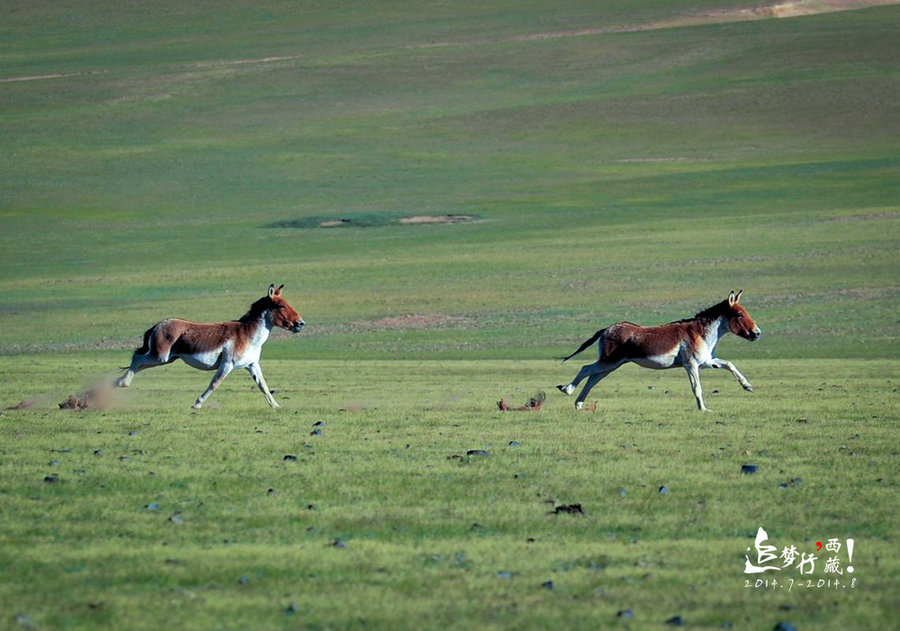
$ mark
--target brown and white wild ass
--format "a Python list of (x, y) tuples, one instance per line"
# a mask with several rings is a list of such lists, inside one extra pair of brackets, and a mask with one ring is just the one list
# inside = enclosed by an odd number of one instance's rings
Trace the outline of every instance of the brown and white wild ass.
[(571, 383), (557, 386), (565, 395), (571, 395), (582, 380), (587, 379), (587, 383), (576, 399), (576, 408), (580, 410), (589, 392), (598, 382), (623, 364), (633, 362), (644, 367), (656, 369), (683, 367), (686, 371), (700, 411), (707, 411), (703, 398), (699, 374), (700, 368), (717, 368), (729, 370), (744, 389), (752, 393), (753, 387), (731, 362), (714, 357), (716, 346), (723, 335), (729, 332), (751, 341), (757, 341), (762, 333), (748, 313), (739, 303), (742, 290), (736, 294), (732, 291), (725, 300), (698, 313), (694, 317), (654, 327), (642, 327), (629, 322), (620, 322), (598, 331), (563, 361), (569, 360), (599, 340), (599, 361), (583, 366)]
[(130, 367), (115, 383), (119, 387), (129, 386), (135, 373), (145, 369), (168, 364), (180, 358), (193, 368), (216, 371), (208, 388), (196, 400), (193, 407), (198, 409), (233, 369), (246, 368), (271, 407), (279, 407), (268, 387), (259, 364), (261, 349), (274, 326), (298, 333), (305, 324), (301, 317), (281, 296), (283, 285), (270, 284), (267, 295), (253, 303), (247, 313), (237, 320), (220, 323), (198, 323), (176, 318), (163, 319), (144, 333), (142, 346), (134, 351)]

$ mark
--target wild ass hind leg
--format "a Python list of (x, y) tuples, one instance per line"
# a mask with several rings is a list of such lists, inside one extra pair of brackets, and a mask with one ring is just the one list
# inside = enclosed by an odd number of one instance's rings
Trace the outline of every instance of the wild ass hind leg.
[(269, 405), (274, 408), (281, 407), (275, 400), (266, 382), (259, 364), (258, 363), (254, 363), (247, 366), (247, 369), (259, 389), (264, 395)]
[(745, 391), (753, 392), (754, 388), (741, 372), (737, 369), (735, 365), (729, 361), (716, 358), (713, 358), (704, 365), (706, 367), (728, 370), (735, 378)]
[(216, 390), (225, 378), (233, 369), (233, 363), (222, 361), (219, 366), (206, 391), (199, 396), (192, 407), (195, 409), (200, 409), (205, 401), (215, 389)]
[(601, 380), (618, 368), (620, 364), (600, 364), (595, 365), (595, 371), (591, 373), (583, 389), (576, 399), (575, 404), (576, 409), (582, 409), (584, 402), (592, 388)]
[(704, 402), (703, 398), (702, 387), (700, 381), (699, 366), (697, 362), (693, 361), (686, 363), (685, 367), (693, 394), (695, 398), (700, 411), (709, 411)]
[(571, 395), (575, 390), (581, 381), (598, 371), (599, 366), (603, 363), (598, 361), (594, 363), (585, 365), (583, 366), (571, 383), (559, 385), (557, 387), (559, 391), (566, 395)]
[(161, 358), (149, 353), (142, 354), (134, 353), (132, 359), (131, 363), (123, 375), (114, 381), (114, 385), (118, 387), (129, 387), (135, 374), (146, 369), (164, 365), (173, 362), (178, 357), (171, 357)]

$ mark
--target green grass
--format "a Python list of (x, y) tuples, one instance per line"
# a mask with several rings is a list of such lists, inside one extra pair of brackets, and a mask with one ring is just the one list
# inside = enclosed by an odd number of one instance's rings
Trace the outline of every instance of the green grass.
[[(896, 493), (898, 230), (897, 5), (797, 18), (632, 30), (713, 10), (747, 6), (732, 0), (610, 2), (296, 3), (87, 3), (75, 2), (0, 6), (0, 408), (31, 400), (34, 406), (0, 414), (0, 626), (50, 628), (657, 628), (677, 614), (692, 628), (771, 628), (783, 618), (804, 629), (887, 629), (897, 608)], [(121, 403), (109, 411), (59, 412), (55, 403), (116, 372), (151, 324), (170, 315), (210, 322), (239, 317), (270, 282), (285, 283), (285, 295), (309, 323), (302, 335), (273, 334), (262, 363), (285, 408), (272, 412), (244, 374), (231, 375), (199, 414), (188, 408), (210, 377), (177, 365), (139, 375)], [(719, 370), (702, 375), (712, 414), (697, 414), (683, 373), (622, 369), (597, 386), (598, 412), (576, 414), (554, 389), (581, 365), (554, 363), (598, 328), (622, 319), (651, 324), (687, 317), (734, 290), (766, 334), (756, 345), (727, 338), (719, 348), (758, 388), (749, 396)], [(744, 589), (743, 554), (761, 524), (776, 544), (808, 549), (819, 537), (856, 538), (857, 589)], [(551, 392), (542, 412), (500, 414), (493, 404), (502, 396), (518, 405), (539, 389)], [(396, 225), (398, 216), (468, 214), (479, 220), (457, 225)], [(547, 515), (556, 504), (582, 503), (586, 515)], [(335, 216), (358, 220), (338, 229), (307, 229)], [(607, 32), (579, 36), (521, 37), (600, 28)], [(756, 476), (739, 474), (747, 462), (761, 466)]]
[[(616, 611), (631, 609), (638, 629), (681, 615), (692, 628), (714, 628), (728, 620), (738, 628), (770, 628), (782, 617), (818, 629), (889, 627), (897, 578), (894, 514), (888, 509), (896, 492), (894, 447), (896, 374), (891, 361), (748, 361), (740, 364), (758, 390), (747, 395), (725, 373), (703, 373), (712, 414), (696, 413), (684, 374), (624, 368), (600, 384), (591, 400), (600, 400), (598, 412), (574, 414), (570, 399), (553, 392), (541, 412), (499, 413), (493, 403), (503, 395), (513, 403), (570, 375), (573, 367), (535, 361), (338, 361), (269, 361), (266, 372), (284, 407), (269, 411), (245, 374), (232, 375), (199, 413), (188, 408), (206, 376), (178, 365), (140, 375), (115, 410), (74, 412), (54, 411), (53, 393), (79, 390), (79, 375), (103, 376), (111, 357), (81, 354), (20, 361), (19, 386), (4, 384), (0, 399), (43, 393), (45, 402), (27, 410), (3, 412), (2, 563), (17, 573), (0, 591), (7, 612), (23, 612), (39, 627), (113, 626), (120, 628), (198, 627), (261, 628), (439, 628), (462, 625), (526, 628), (616, 626)], [(758, 526), (764, 526), (775, 544), (811, 552), (816, 540), (856, 538), (854, 591), (745, 589), (742, 557)], [(586, 515), (548, 515), (556, 505), (581, 503)], [(759, 464), (757, 475), (741, 475), (741, 464)], [(488, 449), (489, 456), (465, 455), (471, 449)], [(795, 568), (779, 578), (802, 579)], [(309, 435), (320, 420), (322, 435)]]

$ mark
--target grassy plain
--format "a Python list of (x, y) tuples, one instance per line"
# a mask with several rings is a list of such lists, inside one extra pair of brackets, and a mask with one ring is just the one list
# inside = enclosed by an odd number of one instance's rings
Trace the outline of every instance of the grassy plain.
[[(780, 619), (808, 629), (888, 628), (897, 614), (896, 447), (898, 208), (897, 5), (782, 20), (726, 21), (658, 29), (744, 6), (737, 1), (654, 2), (398, 3), (33, 3), (0, 5), (0, 404), (34, 403), (0, 415), (0, 625), (48, 628), (657, 628), (677, 614), (692, 628), (770, 629)], [(695, 413), (684, 374), (621, 369), (596, 388), (597, 412), (577, 414), (554, 392), (541, 412), (500, 414), (493, 403), (503, 395), (515, 403), (567, 380), (580, 364), (553, 363), (602, 325), (624, 319), (650, 324), (690, 315), (738, 288), (766, 335), (756, 345), (729, 338), (721, 347), (758, 388), (748, 396), (726, 374), (703, 373), (712, 414)], [(188, 408), (209, 377), (178, 365), (139, 375), (119, 406), (106, 411), (62, 412), (55, 403), (123, 366), (145, 327), (168, 315), (208, 321), (239, 316), (270, 282), (285, 282), (285, 295), (310, 324), (301, 337), (275, 336), (264, 349), (263, 367), (284, 408), (269, 411), (245, 374), (232, 375), (199, 413)], [(742, 558), (760, 524), (779, 543), (808, 551), (819, 537), (856, 538), (857, 588), (745, 589)], [(470, 224), (398, 226), (386, 218), (447, 213), (475, 215)], [(369, 218), (373, 227), (309, 228), (309, 217)], [(558, 504), (582, 503), (586, 515), (546, 514)], [(757, 475), (740, 475), (741, 464), (759, 464)]]

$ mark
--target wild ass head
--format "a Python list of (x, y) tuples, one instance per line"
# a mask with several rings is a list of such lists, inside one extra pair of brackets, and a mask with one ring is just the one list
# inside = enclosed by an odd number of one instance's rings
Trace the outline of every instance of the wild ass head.
[(281, 295), (284, 285), (282, 284), (276, 288), (274, 284), (269, 284), (267, 296), (261, 300), (268, 302), (268, 308), (271, 320), (273, 325), (295, 333), (300, 331), (305, 325), (305, 323), (297, 311), (287, 303)]
[(736, 294), (732, 291), (728, 296), (727, 301), (723, 301), (722, 305), (723, 309), (723, 314), (726, 319), (728, 330), (735, 335), (751, 341), (756, 341), (761, 337), (762, 333), (749, 314), (739, 303), (740, 298), (742, 294), (742, 289)]

